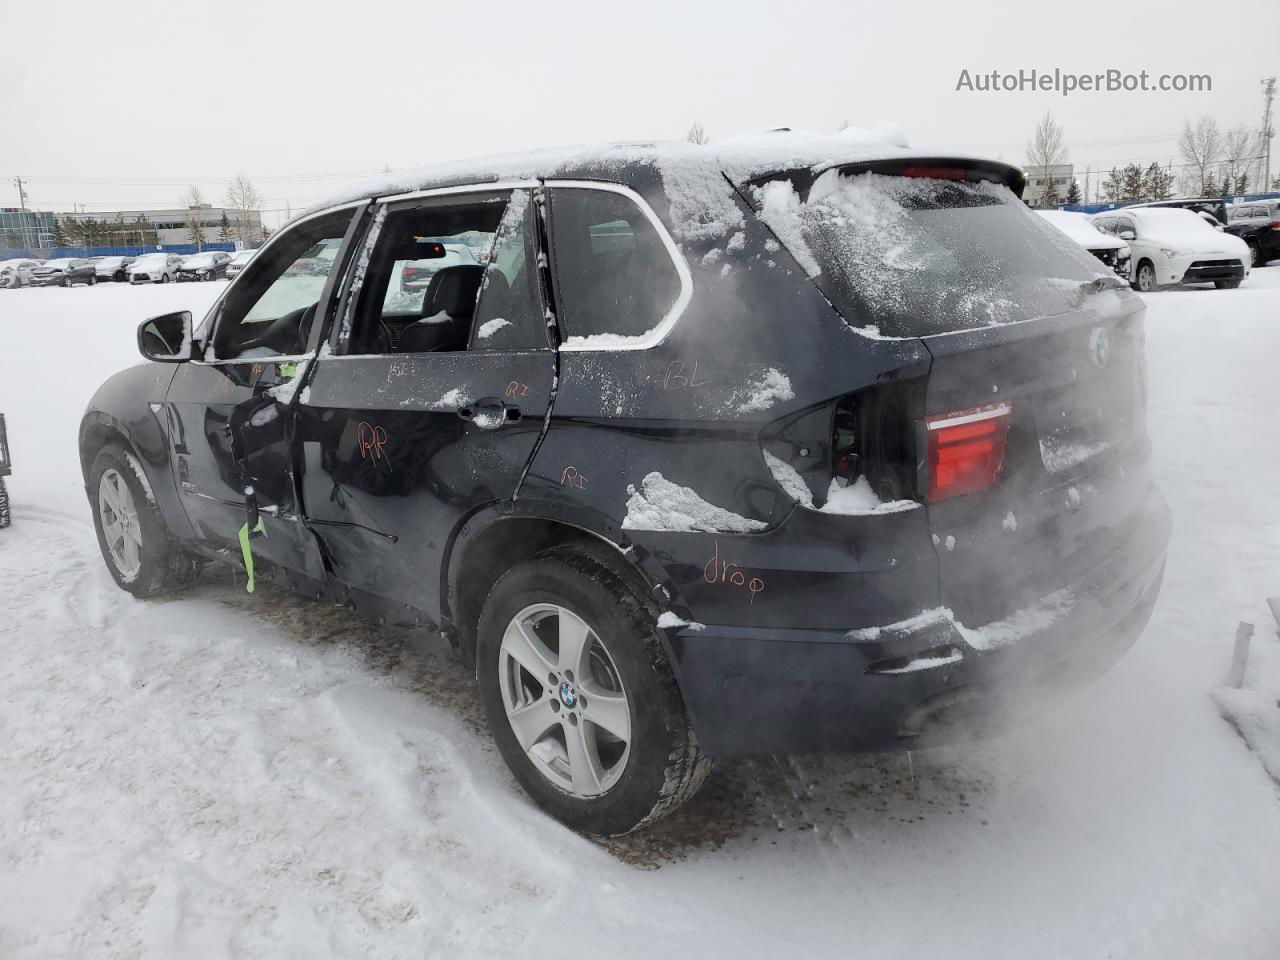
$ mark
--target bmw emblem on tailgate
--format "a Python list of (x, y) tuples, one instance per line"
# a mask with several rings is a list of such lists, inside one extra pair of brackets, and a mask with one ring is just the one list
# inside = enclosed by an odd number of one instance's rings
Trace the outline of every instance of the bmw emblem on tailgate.
[(1090, 338), (1089, 352), (1094, 365), (1100, 369), (1105, 368), (1108, 362), (1110, 353), (1110, 346), (1109, 335), (1104, 327), (1096, 327), (1092, 332)]

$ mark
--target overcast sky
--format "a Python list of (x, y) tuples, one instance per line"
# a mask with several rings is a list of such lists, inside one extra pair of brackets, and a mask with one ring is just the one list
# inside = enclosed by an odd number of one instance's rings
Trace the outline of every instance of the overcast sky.
[[(1261, 75), (1275, 71), (1280, 15), (1260, 5), (1222, 5), (1220, 28), (1203, 2), (1008, 3), (694, 2), (436, 2), (381, 0), (288, 2), (42, 2), (0, 0), (0, 206), (17, 206), (13, 175), (27, 177), (29, 206), (57, 210), (172, 206), (191, 181), (215, 204), (236, 171), (250, 175), (273, 208), (304, 204), (365, 173), (524, 147), (591, 141), (682, 138), (692, 121), (701, 120), (713, 138), (778, 124), (829, 132), (845, 120), (858, 127), (896, 121), (916, 145), (950, 145), (1022, 162), (1025, 142), (1039, 116), (1050, 109), (1063, 127), (1077, 169), (1176, 157), (1176, 137), (1185, 119), (1212, 112), (1223, 127), (1261, 125)], [(960, 71), (1055, 69), (1085, 74), (1106, 69), (1212, 75), (1212, 93), (957, 93)]]

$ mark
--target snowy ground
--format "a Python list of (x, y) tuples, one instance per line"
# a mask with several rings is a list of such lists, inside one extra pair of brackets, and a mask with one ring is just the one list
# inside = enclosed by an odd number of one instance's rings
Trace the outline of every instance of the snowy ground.
[[(1176, 515), (1165, 588), (1149, 629), (1119, 666), (1092, 689), (995, 743), (901, 756), (726, 763), (692, 805), (658, 830), (601, 847), (544, 818), (517, 790), (482, 731), (470, 681), (441, 645), (411, 633), (371, 627), (337, 610), (267, 589), (247, 598), (226, 572), (211, 571), (187, 599), (139, 603), (113, 587), (98, 555), (77, 471), (76, 426), (85, 401), (105, 374), (133, 360), (135, 321), (180, 306), (203, 307), (220, 285), (0, 291), (0, 410), (7, 412), (17, 473), (11, 480), (14, 526), (0, 537), (0, 956), (225, 958), (768, 955), (900, 957), (1276, 958), (1280, 946), (1280, 791), (1215, 705), (1238, 619), (1257, 623), (1260, 654), (1279, 647), (1263, 598), (1280, 592), (1280, 454), (1273, 421), (1280, 406), (1280, 265), (1255, 272), (1240, 291), (1171, 291), (1149, 296), (1148, 335), (1157, 472)], [(1280, 696), (1254, 669), (1255, 707)]]

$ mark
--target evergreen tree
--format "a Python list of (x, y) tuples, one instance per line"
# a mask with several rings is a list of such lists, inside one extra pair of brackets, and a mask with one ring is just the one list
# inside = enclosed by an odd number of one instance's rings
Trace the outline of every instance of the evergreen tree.
[(1131, 162), (1125, 166), (1121, 174), (1121, 200), (1128, 203), (1141, 202), (1146, 199), (1146, 185), (1142, 168), (1136, 163)]
[(1065, 201), (1069, 205), (1079, 205), (1082, 201), (1081, 190), (1077, 180), (1073, 179), (1070, 185)]
[(67, 234), (64, 227), (67, 218), (58, 218), (54, 220), (53, 243), (55, 247), (61, 248), (70, 246)]
[(1104, 199), (1109, 202), (1119, 202), (1122, 198), (1122, 178), (1120, 173), (1116, 168), (1112, 168), (1103, 182), (1102, 189)]
[(231, 224), (224, 209), (222, 213), (219, 226), (219, 240), (224, 243), (231, 242)]
[(1243, 195), (1248, 192), (1249, 180), (1249, 176), (1247, 172), (1241, 172), (1236, 179), (1234, 191), (1235, 195)]
[(1173, 192), (1173, 175), (1154, 161), (1147, 168), (1144, 175), (1144, 197), (1149, 200), (1156, 201), (1169, 199)]

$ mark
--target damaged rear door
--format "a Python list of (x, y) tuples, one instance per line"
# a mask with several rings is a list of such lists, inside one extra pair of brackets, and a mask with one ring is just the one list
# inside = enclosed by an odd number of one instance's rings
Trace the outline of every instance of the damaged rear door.
[(488, 190), (423, 196), (386, 203), (377, 213), (341, 315), (298, 407), (303, 499), (308, 524), (323, 544), (332, 576), (352, 589), (411, 608), (416, 618), (440, 619), (443, 559), (451, 538), (466, 516), (482, 506), (514, 498), (543, 430), (551, 401), (556, 369), (545, 322), (538, 262), (538, 229), (531, 189)]

